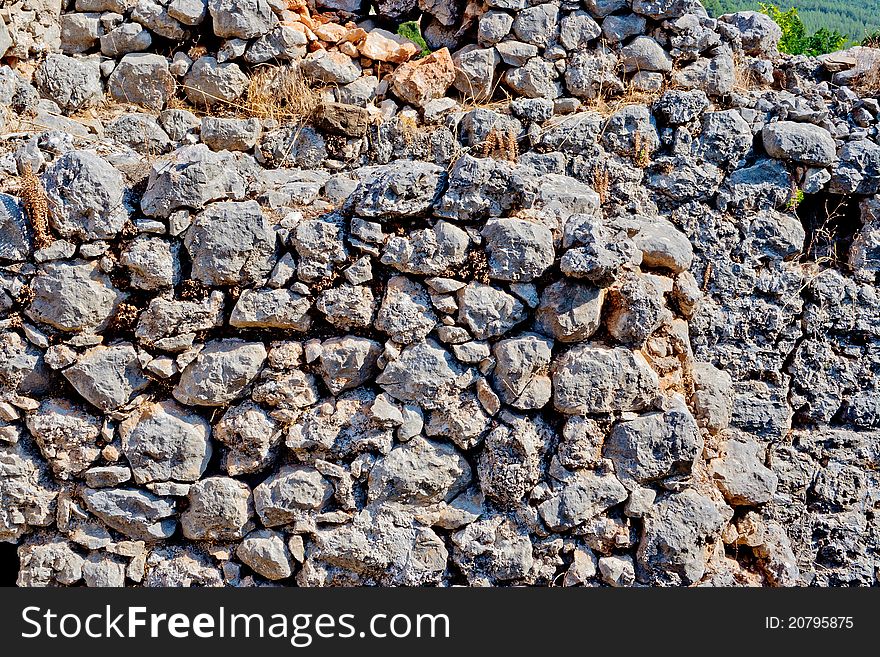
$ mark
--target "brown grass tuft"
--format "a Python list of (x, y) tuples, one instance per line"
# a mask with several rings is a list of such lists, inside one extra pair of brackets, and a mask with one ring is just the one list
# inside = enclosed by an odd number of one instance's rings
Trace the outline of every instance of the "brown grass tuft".
[(320, 95), (308, 85), (297, 66), (267, 67), (257, 69), (252, 77), (248, 87), (244, 109), (250, 116), (262, 119), (291, 120), (299, 120), (311, 116), (320, 103)]
[(30, 165), (26, 163), (21, 178), (21, 196), (26, 214), (30, 221), (33, 230), (35, 246), (39, 249), (47, 247), (53, 243), (54, 239), (49, 229), (49, 207), (45, 189), (40, 179), (33, 171)]
[(603, 163), (592, 171), (592, 178), (593, 188), (599, 196), (602, 204), (606, 203), (609, 197), (610, 187), (610, 174), (607, 165)]
[(519, 147), (515, 133), (509, 130), (503, 131), (492, 128), (484, 141), (476, 148), (481, 157), (490, 157), (494, 159), (502, 159), (514, 162), (518, 159), (519, 153)]

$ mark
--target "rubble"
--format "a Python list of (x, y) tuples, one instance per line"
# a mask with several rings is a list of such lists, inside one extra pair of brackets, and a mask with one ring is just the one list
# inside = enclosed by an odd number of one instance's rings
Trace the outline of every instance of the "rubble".
[[(780, 28), (763, 14), (743, 11), (711, 19), (697, 0), (490, 1), (486, 3), (302, 1), (246, 0), (78, 0), (72, 3), (14, 4), (0, 12), (0, 320), (0, 540), (18, 545), (20, 586), (424, 586), (689, 586), (741, 581), (770, 586), (868, 586), (877, 584), (876, 463), (880, 442), (880, 295), (880, 103), (867, 81), (880, 65), (880, 51), (865, 46), (817, 58), (779, 54)], [(416, 17), (425, 46), (396, 33), (397, 26)]]

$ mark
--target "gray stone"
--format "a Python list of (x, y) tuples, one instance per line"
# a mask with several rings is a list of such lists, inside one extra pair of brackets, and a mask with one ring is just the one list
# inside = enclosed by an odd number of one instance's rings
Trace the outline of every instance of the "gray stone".
[(207, 14), (207, 0), (171, 0), (168, 4), (168, 15), (183, 24), (189, 26), (201, 25)]
[(0, 259), (14, 261), (23, 261), (27, 259), (33, 248), (33, 241), (26, 216), (22, 205), (19, 199), (7, 194), (0, 194)]
[(733, 388), (731, 376), (726, 372), (715, 367), (709, 363), (698, 362), (693, 364), (693, 376), (694, 390), (691, 402), (696, 418), (714, 433), (726, 428), (729, 424), (732, 416), (733, 394)]
[(135, 334), (139, 341), (149, 346), (168, 340), (173, 341), (179, 336), (194, 336), (195, 332), (222, 326), (224, 321), (224, 297), (222, 292), (217, 291), (200, 301), (176, 301), (160, 297), (153, 298), (148, 307), (139, 316)]
[(706, 16), (706, 12), (699, 0), (633, 0), (632, 6), (635, 13), (652, 18), (656, 20), (666, 20), (679, 17), (688, 14), (695, 14), (699, 16)]
[(297, 272), (300, 280), (309, 281), (320, 280), (330, 278), (333, 274), (337, 264), (345, 262), (348, 256), (348, 251), (343, 238), (343, 227), (340, 221), (332, 217), (302, 221), (298, 223), (292, 236), (291, 241), (300, 257), (297, 267)]
[(617, 76), (618, 59), (614, 54), (602, 48), (579, 50), (573, 53), (569, 59), (565, 72), (565, 82), (568, 93), (579, 98), (594, 99), (610, 91), (623, 91), (623, 86)]
[(138, 0), (134, 9), (131, 14), (131, 20), (142, 25), (156, 35), (173, 40), (182, 40), (189, 35), (180, 23), (169, 15), (167, 7), (154, 0)]
[(471, 98), (478, 101), (488, 99), (493, 94), (496, 70), (502, 59), (495, 48), (483, 49), (471, 46), (462, 49), (453, 54), (455, 73), (454, 86), (467, 98)]
[(451, 445), (438, 443), (417, 437), (393, 450), (373, 466), (368, 479), (368, 501), (387, 501), (421, 505), (444, 501), (449, 502), (467, 487), (471, 478), (471, 469), (464, 457)]
[(228, 448), (224, 456), (223, 465), (227, 473), (231, 476), (254, 473), (263, 470), (271, 464), (276, 456), (276, 449), (282, 439), (281, 427), (265, 410), (251, 401), (247, 400), (236, 406), (229, 408), (214, 427), (213, 437)]
[(309, 299), (287, 289), (243, 290), (233, 310), (229, 320), (231, 326), (242, 328), (277, 328), (306, 332), (311, 325), (311, 318), (308, 312), (312, 306)]
[(586, 340), (596, 332), (600, 325), (602, 307), (604, 300), (604, 290), (589, 285), (562, 280), (549, 285), (542, 293), (536, 315), (536, 327), (542, 332), (561, 342), (578, 342)]
[(258, 574), (272, 581), (285, 579), (291, 576), (292, 570), (290, 562), (291, 556), (282, 535), (274, 531), (265, 529), (250, 532), (236, 548), (236, 556)]
[(332, 394), (337, 395), (345, 390), (354, 389), (371, 380), (375, 376), (377, 360), (382, 352), (382, 347), (379, 343), (369, 339), (352, 336), (345, 336), (324, 341), (321, 345), (321, 353), (319, 359), (319, 370), (322, 378)]
[(523, 66), (531, 59), (537, 56), (539, 52), (538, 47), (534, 45), (515, 40), (506, 40), (497, 44), (495, 49), (503, 62), (512, 66)]
[(53, 227), (62, 237), (91, 240), (115, 237), (128, 218), (129, 211), (123, 200), (125, 186), (122, 174), (100, 157), (89, 151), (75, 150), (62, 155), (47, 170), (43, 177), (47, 198), (53, 210), (49, 215)]
[(638, 578), (641, 582), (656, 585), (685, 586), (698, 582), (705, 573), (708, 554), (707, 543), (717, 538), (731, 515), (729, 508), (719, 509), (719, 505), (691, 488), (678, 493), (668, 494), (660, 498), (644, 518), (642, 535), (637, 554), (639, 569)]
[(721, 210), (773, 209), (781, 206), (789, 200), (792, 188), (792, 178), (785, 165), (775, 160), (763, 159), (758, 161), (753, 166), (733, 172), (720, 187), (716, 199), (717, 207)]
[(510, 14), (502, 11), (488, 11), (479, 18), (478, 33), (478, 38), (479, 44), (485, 47), (494, 45), (500, 41), (511, 32), (514, 19)]
[(45, 461), (35, 449), (25, 445), (25, 441), (19, 440), (16, 444), (0, 446), (0, 463), (2, 467), (0, 478), (0, 499), (3, 503), (0, 509), (0, 537), (4, 541), (15, 541), (33, 528), (49, 526), (55, 521), (57, 489), (47, 471)]
[(260, 207), (255, 201), (237, 202), (227, 201), (212, 204), (196, 216), (184, 239), (184, 245), (192, 260), (192, 277), (209, 285), (247, 285), (262, 281), (268, 276), (274, 263), (275, 251), (275, 235)]
[(122, 115), (106, 126), (106, 134), (120, 143), (128, 146), (134, 150), (145, 155), (155, 157), (171, 150), (172, 143), (168, 135), (161, 127), (156, 119), (148, 115), (139, 113)]
[(783, 35), (782, 29), (768, 15), (755, 11), (742, 11), (721, 16), (718, 20), (736, 27), (740, 34), (743, 51), (748, 55), (771, 58), (777, 54), (777, 46)]
[(488, 221), (481, 233), (485, 241), (491, 276), (496, 279), (512, 282), (527, 282), (539, 277), (553, 264), (555, 253), (553, 246), (553, 235), (549, 229), (534, 222), (513, 218)]
[(88, 468), (98, 459), (100, 452), (97, 442), (101, 427), (99, 419), (66, 400), (60, 399), (48, 399), (41, 403), (35, 414), (29, 415), (26, 421), (27, 427), (56, 478), (66, 480), (81, 473)]
[(237, 398), (256, 377), (266, 359), (267, 353), (262, 343), (250, 343), (237, 339), (222, 339), (208, 343), (195, 359), (184, 369), (179, 382), (172, 392), (173, 396), (183, 404), (207, 406), (223, 406)]
[[(131, 53), (141, 52), (149, 49), (152, 44), (152, 37), (150, 32), (137, 23), (124, 23), (108, 31), (100, 36), (100, 45), (101, 53), (107, 57), (116, 58)], [(153, 82), (144, 80), (144, 84), (153, 84)], [(128, 91), (133, 91), (129, 86)]]
[(504, 83), (516, 93), (529, 98), (537, 98), (541, 97), (554, 99), (562, 95), (557, 81), (558, 73), (551, 63), (540, 57), (533, 57), (520, 67), (508, 69), (504, 74), (503, 79)]
[(583, 344), (571, 348), (556, 359), (551, 370), (553, 382), (555, 409), (569, 415), (636, 410), (643, 410), (649, 407), (658, 393), (658, 378), (640, 353), (619, 347), (612, 348)]
[(87, 587), (122, 587), (125, 583), (126, 562), (118, 556), (97, 553), (93, 553), (84, 561), (82, 568), (83, 578)]
[(754, 439), (745, 435), (731, 436), (724, 444), (721, 456), (710, 463), (710, 468), (714, 481), (725, 497), (729, 504), (737, 506), (751, 506), (767, 503), (776, 491), (778, 476), (764, 465), (764, 451)]
[(603, 38), (611, 45), (621, 43), (634, 36), (645, 34), (646, 20), (642, 17), (632, 13), (628, 14), (607, 16), (602, 22), (601, 28)]
[(505, 414), (502, 422), (487, 435), (478, 462), (478, 469), (480, 488), (486, 496), (505, 508), (515, 508), (539, 481), (541, 472), (541, 458), (552, 438), (552, 431), (541, 419)]
[(175, 505), (171, 499), (157, 496), (145, 491), (128, 489), (105, 489), (85, 489), (82, 494), (83, 500), (88, 510), (108, 526), (134, 540), (153, 542), (169, 538), (175, 531), (177, 526)]
[(308, 79), (329, 84), (345, 85), (353, 82), (361, 76), (361, 67), (348, 56), (340, 52), (332, 52), (325, 50), (319, 50), (307, 55), (301, 62), (301, 70), (304, 76)]
[(526, 316), (524, 306), (514, 297), (496, 288), (472, 281), (458, 292), (459, 314), (459, 321), (465, 324), (476, 339), (483, 339), (503, 335), (517, 324), (525, 320)]
[(708, 96), (723, 96), (732, 92), (736, 84), (736, 76), (735, 65), (732, 55), (727, 52), (723, 52), (711, 58), (702, 57), (674, 72), (672, 77), (676, 84), (685, 89), (702, 89)]
[(315, 468), (304, 466), (284, 466), (274, 474), (262, 482), (254, 491), (254, 505), (262, 523), (268, 527), (285, 525), (295, 520), (306, 512), (320, 510), (332, 497), (334, 490), (332, 485)]
[(21, 546), (18, 551), (20, 566), (16, 585), (22, 587), (68, 586), (75, 584), (81, 580), (84, 561), (82, 557), (70, 547), (70, 543), (59, 535), (43, 543), (33, 543)]
[(387, 586), (420, 586), (439, 583), (446, 569), (447, 550), (439, 536), (398, 505), (379, 505), (367, 507), (353, 517), (352, 522), (336, 527), (322, 527), (316, 533), (314, 543), (307, 557), (308, 568), (303, 567), (302, 578), (308, 569), (314, 573), (315, 581), (303, 580), (312, 585), (341, 585), (347, 582), (376, 583)]
[(443, 397), (463, 387), (462, 370), (449, 353), (444, 350), (434, 341), (429, 340), (407, 346), (396, 359), (387, 364), (384, 370), (375, 380), (382, 389), (394, 398), (404, 402), (416, 404), (426, 409), (435, 408)]
[(269, 31), (275, 24), (277, 20), (267, 0), (208, 0), (208, 9), (213, 20), (213, 28), (216, 35), (225, 38), (235, 38), (248, 39), (260, 36)]
[(66, 54), (72, 54), (83, 53), (94, 47), (103, 31), (100, 21), (100, 15), (93, 13), (72, 13), (62, 15), (60, 24), (61, 34), (61, 50)]
[(275, 27), (270, 31), (259, 38), (252, 44), (246, 53), (244, 58), (248, 63), (257, 64), (272, 61), (287, 61), (302, 58), (306, 53), (307, 37), (303, 32), (288, 25), (281, 24)]
[(432, 309), (430, 298), (424, 286), (404, 276), (396, 276), (388, 280), (380, 308), (376, 318), (375, 328), (389, 335), (396, 343), (407, 344), (421, 341), (432, 331), (438, 320)]
[(107, 89), (116, 100), (126, 103), (132, 103), (156, 110), (162, 110), (173, 95), (177, 85), (168, 67), (168, 60), (160, 55), (139, 52), (125, 55), (116, 66), (107, 82)]
[(155, 162), (151, 168), (146, 190), (141, 200), (141, 209), (148, 217), (167, 218), (173, 211), (183, 208), (201, 210), (212, 201), (229, 199), (242, 200), (245, 195), (245, 183), (232, 156), (227, 153), (213, 153), (206, 145), (201, 144), (181, 148), (174, 152), (173, 159)]
[(626, 500), (628, 492), (613, 474), (586, 470), (575, 473), (566, 480), (557, 495), (541, 503), (538, 508), (542, 520), (552, 531), (564, 531), (575, 527), (597, 516), (612, 507)]
[(635, 489), (634, 484), (658, 484), (670, 490), (678, 490), (688, 485), (697, 460), (702, 455), (703, 443), (696, 421), (684, 403), (676, 401), (666, 411), (649, 413), (634, 419), (617, 423), (606, 441), (604, 453), (614, 464), (615, 473), (628, 488)]
[(226, 477), (208, 477), (190, 486), (188, 498), (189, 506), (182, 514), (180, 520), (184, 537), (191, 540), (224, 541), (242, 539), (254, 525), (251, 519), (254, 509), (251, 491), (245, 483)]
[(494, 387), (503, 402), (518, 409), (531, 410), (541, 408), (549, 402), (551, 394), (551, 382), (546, 373), (551, 362), (552, 340), (533, 335), (527, 334), (519, 337), (501, 340), (493, 346), (493, 354), (496, 360), (496, 366), (493, 372)]
[(158, 122), (173, 141), (179, 142), (201, 127), (201, 120), (192, 113), (186, 110), (178, 109), (169, 109), (159, 113)]
[(767, 124), (762, 131), (762, 140), (765, 149), (770, 156), (779, 159), (796, 162), (813, 166), (827, 166), (833, 164), (837, 158), (835, 142), (828, 131), (818, 126), (788, 121)]
[(188, 412), (171, 400), (158, 403), (149, 403), (141, 407), (119, 425), (123, 453), (131, 466), (135, 482), (139, 484), (168, 481), (196, 482), (205, 471), (212, 453), (209, 439), (210, 425), (196, 414)]
[(564, 225), (563, 246), (569, 250), (563, 254), (560, 263), (560, 268), (565, 276), (580, 279), (585, 279), (601, 287), (606, 287), (614, 283), (625, 266), (631, 264), (635, 265), (640, 264), (641, 253), (624, 232), (616, 233), (591, 214), (573, 214)]
[(558, 27), (559, 7), (551, 2), (527, 8), (517, 13), (512, 29), (514, 33), (522, 41), (544, 48), (553, 38)]
[(91, 107), (98, 103), (103, 95), (99, 65), (96, 60), (77, 59), (60, 54), (50, 53), (34, 73), (34, 85), (42, 96), (54, 102), (65, 112), (72, 113)]
[(371, 288), (366, 286), (355, 286), (344, 284), (342, 286), (328, 289), (322, 292), (315, 305), (316, 309), (323, 313), (328, 322), (343, 330), (348, 330), (352, 328), (364, 328), (371, 325), (376, 312), (376, 302)]
[(839, 152), (840, 160), (834, 168), (828, 189), (832, 194), (859, 194), (868, 195), (877, 193), (880, 189), (880, 146), (867, 139), (859, 139), (845, 143)]
[(627, 587), (632, 585), (635, 581), (635, 567), (632, 557), (626, 555), (621, 556), (609, 556), (600, 558), (598, 562), (598, 569), (603, 581), (613, 587)]
[(626, 72), (648, 71), (667, 72), (672, 72), (672, 58), (655, 40), (647, 36), (638, 36), (620, 50), (619, 56)]
[[(709, 107), (710, 103), (704, 92), (697, 91), (668, 90), (653, 104), (653, 112), (660, 122), (674, 126), (684, 125), (696, 119)], [(739, 116), (735, 110), (730, 112)]]
[(155, 290), (171, 287), (177, 284), (180, 278), (180, 267), (178, 258), (179, 246), (159, 237), (139, 236), (127, 244), (120, 257), (120, 263), (128, 269), (132, 287), (145, 290)]
[(235, 64), (230, 62), (220, 63), (213, 57), (206, 56), (197, 59), (184, 79), (184, 90), (188, 99), (197, 105), (209, 107), (214, 105), (234, 102), (243, 95), (249, 84), (249, 77)]
[(427, 213), (441, 192), (445, 182), (445, 177), (442, 167), (428, 163), (403, 161), (364, 170), (359, 186), (349, 198), (347, 205), (357, 216), (369, 219), (396, 219), (417, 217)]
[(441, 275), (465, 263), (469, 237), (465, 231), (445, 221), (438, 221), (433, 227), (414, 231), (406, 237), (390, 237), (381, 258), (381, 262), (405, 273), (433, 276)]
[(605, 319), (609, 334), (619, 342), (637, 347), (642, 345), (661, 324), (668, 315), (668, 311), (665, 312), (665, 300), (662, 292), (653, 281), (642, 275), (634, 273), (628, 273), (616, 284), (608, 290), (609, 311), (606, 315)]
[(731, 170), (739, 166), (752, 148), (753, 136), (750, 126), (736, 110), (724, 110), (726, 111), (710, 112), (704, 115), (702, 130), (698, 144), (698, 152), (703, 159), (727, 170)]
[(32, 281), (31, 287), (35, 297), (25, 313), (32, 319), (65, 332), (100, 331), (105, 327), (125, 295), (114, 288), (109, 278), (98, 269), (96, 263), (84, 261), (57, 261), (43, 264)]
[(261, 131), (261, 126), (258, 119), (239, 119), (208, 117), (202, 117), (200, 133), (202, 141), (213, 150), (248, 151), (254, 148)]
[(63, 375), (77, 391), (89, 402), (104, 412), (114, 410), (128, 403), (134, 394), (147, 387), (149, 380), (143, 375), (137, 353), (131, 344), (121, 343), (109, 347), (100, 345), (90, 349), (77, 359), (76, 364), (64, 370)]

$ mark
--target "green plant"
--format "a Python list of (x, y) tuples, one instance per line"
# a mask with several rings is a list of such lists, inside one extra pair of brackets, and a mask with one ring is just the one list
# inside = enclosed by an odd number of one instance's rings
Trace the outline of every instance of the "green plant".
[(848, 40), (847, 36), (833, 29), (821, 28), (809, 35), (806, 26), (799, 16), (797, 8), (792, 7), (785, 11), (772, 4), (760, 3), (760, 11), (771, 18), (782, 29), (782, 35), (778, 47), (781, 52), (794, 55), (806, 55), (815, 56), (835, 51), (844, 47)]
[(397, 30), (397, 34), (415, 43), (422, 48), (420, 56), (425, 56), (430, 55), (431, 51), (421, 33), (420, 27), (418, 21), (408, 21), (400, 24)]
[(880, 48), (880, 30), (878, 30), (873, 32), (866, 35), (861, 42), (861, 46), (869, 47)]

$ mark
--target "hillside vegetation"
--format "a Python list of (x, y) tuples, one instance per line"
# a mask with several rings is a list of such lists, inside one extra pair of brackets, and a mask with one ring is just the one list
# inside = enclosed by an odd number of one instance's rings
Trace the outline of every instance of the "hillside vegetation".
[[(859, 42), (869, 35), (880, 31), (880, 0), (798, 0), (793, 4), (797, 7), (799, 15), (810, 33), (823, 29), (834, 30), (846, 35), (854, 42)], [(711, 15), (716, 17), (722, 14), (745, 10), (759, 10), (759, 2), (755, 0), (704, 0), (704, 4)], [(780, 9), (785, 10), (789, 8), (789, 3), (781, 3)]]

